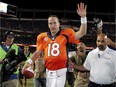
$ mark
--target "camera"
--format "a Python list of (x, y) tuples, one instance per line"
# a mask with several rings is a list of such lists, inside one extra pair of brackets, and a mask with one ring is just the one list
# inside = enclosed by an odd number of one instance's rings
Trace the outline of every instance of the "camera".
[(94, 18), (93, 21), (93, 29), (98, 30), (96, 29), (101, 29), (103, 25), (103, 23), (101, 19), (99, 18)]
[(24, 53), (22, 49), (19, 53), (18, 51), (18, 55), (15, 54), (15, 50), (13, 49), (11, 49), (11, 51), (10, 49), (3, 60), (2, 66), (1, 69), (1, 75), (0, 79), (1, 77), (1, 82), (7, 81), (9, 79), (10, 75), (14, 73), (17, 69), (17, 65), (23, 61), (27, 60), (26, 59), (26, 55), (25, 57)]
[(77, 49), (77, 44), (73, 43), (68, 43), (68, 51), (76, 51)]

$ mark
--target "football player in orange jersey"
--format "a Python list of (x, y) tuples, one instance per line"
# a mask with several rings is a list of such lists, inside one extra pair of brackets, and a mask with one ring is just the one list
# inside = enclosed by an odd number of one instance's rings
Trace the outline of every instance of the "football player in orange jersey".
[[(67, 61), (68, 60), (66, 46), (67, 42), (74, 43), (76, 43), (76, 41), (85, 35), (86, 35), (87, 29), (87, 19), (86, 17), (87, 11), (86, 12), (87, 7), (88, 6), (81, 2), (80, 4), (77, 4), (77, 12), (78, 14), (81, 18), (81, 23), (79, 31), (75, 32), (74, 30), (70, 28), (60, 30), (60, 25), (58, 17), (54, 15), (49, 16), (48, 19), (48, 26), (50, 30), (50, 32), (48, 32), (42, 33), (37, 36), (37, 49), (33, 54), (31, 58), (29, 58), (23, 68), (22, 72), (23, 74), (23, 70), (29, 66), (30, 64), (34, 63), (34, 62), (38, 57), (44, 50), (45, 56), (44, 55), (45, 60), (46, 74), (47, 75), (46, 78), (47, 81), (46, 86), (49, 87), (64, 87), (65, 85), (66, 77), (67, 65), (66, 67)], [(66, 39), (65, 35), (66, 37), (67, 35), (68, 39)]]

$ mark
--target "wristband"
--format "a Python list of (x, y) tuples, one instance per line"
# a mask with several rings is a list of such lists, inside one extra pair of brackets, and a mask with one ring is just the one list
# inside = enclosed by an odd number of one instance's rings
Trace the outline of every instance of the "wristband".
[(26, 61), (30, 64), (34, 63), (33, 62), (31, 58), (30, 58)]
[(81, 24), (86, 24), (87, 22), (87, 17), (81, 17)]

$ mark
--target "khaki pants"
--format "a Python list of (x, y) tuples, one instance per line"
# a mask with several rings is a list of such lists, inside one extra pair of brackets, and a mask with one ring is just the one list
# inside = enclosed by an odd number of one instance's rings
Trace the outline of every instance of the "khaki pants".
[[(88, 87), (89, 81), (88, 77), (88, 73), (81, 73), (79, 72), (76, 79), (74, 83), (74, 87)], [(84, 76), (86, 77), (81, 77), (82, 74), (86, 75)]]
[(18, 79), (12, 79), (14, 80), (9, 80), (2, 83), (2, 87), (18, 87)]
[(86, 79), (79, 79), (81, 80), (76, 79), (74, 83), (74, 87), (88, 87), (88, 80)]

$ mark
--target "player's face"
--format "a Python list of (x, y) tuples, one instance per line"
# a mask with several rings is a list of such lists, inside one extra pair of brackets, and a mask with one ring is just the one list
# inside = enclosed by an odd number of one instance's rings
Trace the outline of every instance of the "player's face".
[(60, 23), (59, 22), (58, 18), (54, 17), (50, 17), (48, 20), (48, 26), (50, 30), (50, 32), (56, 34), (59, 30)]
[(104, 51), (106, 49), (106, 45), (107, 45), (106, 41), (104, 37), (98, 36), (97, 39), (97, 43), (96, 41), (97, 45), (97, 48), (98, 46), (99, 50)]

